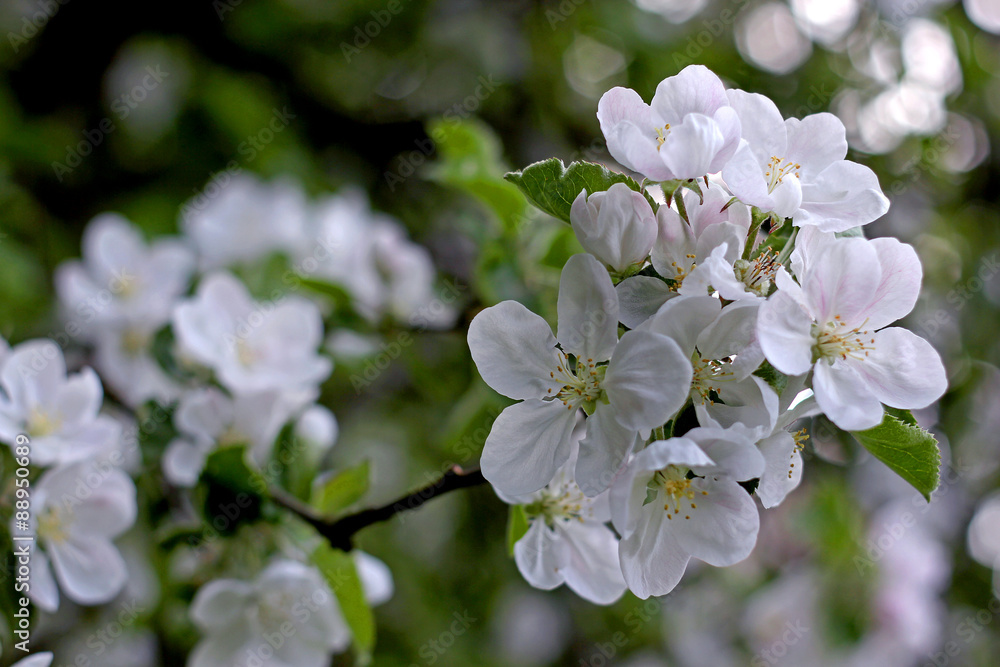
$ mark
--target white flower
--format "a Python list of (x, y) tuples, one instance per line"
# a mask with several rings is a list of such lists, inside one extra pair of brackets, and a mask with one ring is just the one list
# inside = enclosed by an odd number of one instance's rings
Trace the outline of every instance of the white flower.
[(838, 426), (846, 430), (863, 430), (880, 424), (883, 414), (882, 404), (905, 409), (924, 408), (939, 398), (947, 388), (946, 372), (936, 351), (924, 340), (906, 329), (887, 326), (911, 311), (919, 293), (922, 274), (920, 263), (912, 247), (890, 238), (875, 239), (845, 238), (832, 240), (811, 255), (798, 284), (782, 269), (775, 280), (779, 288), (759, 309), (758, 334), (764, 354), (776, 369), (791, 376), (813, 371), (813, 387), (820, 409)]
[(78, 329), (89, 337), (106, 328), (121, 329), (130, 325), (152, 331), (167, 322), (174, 304), (187, 289), (194, 267), (194, 254), (179, 241), (163, 239), (147, 244), (138, 230), (127, 220), (119, 215), (107, 213), (94, 218), (88, 225), (82, 240), (82, 261), (66, 262), (57, 269), (55, 278), (56, 288), (68, 322), (67, 331)]
[(611, 155), (623, 165), (655, 181), (696, 178), (720, 171), (735, 152), (740, 140), (740, 120), (729, 104), (724, 86), (717, 76), (702, 65), (690, 65), (675, 76), (664, 79), (657, 87), (651, 105), (646, 105), (634, 90), (616, 87), (604, 94), (599, 102), (597, 115)]
[(758, 510), (751, 497), (736, 481), (758, 478), (764, 466), (762, 455), (751, 442), (736, 432), (714, 429), (696, 428), (679, 437), (654, 442), (635, 455), (615, 481), (610, 493), (613, 523), (622, 537), (619, 548), (622, 570), (629, 589), (641, 599), (669, 593), (679, 582), (692, 556), (715, 566), (729, 566), (746, 558), (753, 549), (759, 528)]
[(89, 368), (72, 375), (67, 375), (62, 350), (51, 340), (38, 339), (19, 344), (10, 351), (0, 367), (0, 440), (12, 445), (18, 434), (25, 434), (31, 439), (31, 462), (40, 466), (77, 461), (90, 457), (112, 446), (120, 435), (120, 427), (112, 418), (98, 414), (103, 398), (103, 391), (97, 375)]
[(202, 587), (193, 600), (190, 612), (192, 620), (206, 636), (197, 644), (187, 660), (188, 667), (219, 667), (226, 665), (269, 667), (321, 667), (329, 663), (330, 655), (347, 649), (351, 640), (350, 632), (334, 596), (319, 572), (314, 568), (292, 560), (277, 560), (270, 565), (252, 582), (230, 579), (217, 579)]
[(125, 473), (107, 463), (90, 460), (51, 469), (38, 480), (34, 492), (32, 521), (38, 544), (44, 551), (35, 548), (32, 554), (31, 588), (30, 597), (42, 609), (52, 612), (59, 607), (59, 589), (72, 601), (86, 605), (96, 605), (110, 601), (121, 591), (128, 578), (125, 562), (112, 540), (134, 524), (137, 512), (135, 485)]
[(211, 181), (204, 191), (185, 204), (182, 210), (181, 227), (199, 251), (201, 270), (210, 270), (263, 259), (276, 252), (296, 253), (304, 245), (307, 210), (306, 196), (298, 185), (290, 181), (278, 181), (267, 184), (246, 173), (240, 173), (223, 183)]
[(647, 259), (657, 236), (657, 223), (652, 208), (643, 195), (633, 190), (623, 183), (616, 183), (605, 192), (588, 193), (583, 189), (572, 204), (570, 216), (573, 230), (584, 249), (618, 274), (622, 274), (634, 266), (641, 266)]
[[(658, 278), (649, 276), (634, 276), (623, 281), (616, 287), (622, 307), (621, 321), (631, 328), (636, 328), (668, 300), (677, 294), (706, 295), (711, 284), (728, 299), (741, 298), (746, 286), (736, 277), (733, 267), (742, 253), (750, 222), (750, 209), (738, 202), (731, 202), (733, 196), (713, 181), (703, 188), (704, 202), (697, 193), (685, 189), (675, 194), (675, 199), (682, 196), (687, 214), (687, 221), (672, 206), (660, 206), (657, 212), (658, 235), (650, 255), (651, 263), (659, 275), (670, 280), (669, 284)], [(711, 272), (705, 273), (706, 262), (710, 262)], [(713, 263), (722, 265), (721, 274)]]
[(169, 404), (179, 396), (182, 390), (181, 386), (166, 373), (154, 357), (151, 349), (156, 327), (141, 325), (132, 325), (122, 328), (106, 328), (98, 331), (95, 337), (95, 351), (94, 364), (104, 382), (118, 399), (132, 407), (136, 407), (150, 400), (154, 400), (161, 404)]
[(203, 470), (206, 458), (215, 448), (230, 445), (245, 444), (255, 462), (262, 466), (269, 458), (276, 438), (281, 428), (292, 416), (297, 403), (274, 391), (228, 396), (218, 389), (209, 387), (187, 393), (182, 397), (174, 414), (174, 423), (182, 437), (171, 442), (164, 453), (163, 466), (165, 476), (170, 482), (182, 486), (193, 486)]
[(995, 595), (1000, 595), (1000, 531), (996, 530), (1000, 522), (1000, 492), (994, 492), (981, 501), (968, 527), (967, 536), (968, 551), (972, 558), (982, 565), (994, 569), (993, 588)]
[(43, 652), (25, 658), (13, 664), (11, 667), (49, 667), (51, 664), (54, 656), (52, 652)]
[(606, 524), (610, 519), (607, 490), (590, 499), (583, 493), (573, 479), (576, 458), (575, 454), (557, 471), (553, 480), (542, 489), (532, 494), (511, 497), (499, 494), (506, 503), (522, 505), (529, 522), (528, 531), (514, 544), (514, 558), (521, 575), (535, 588), (550, 590), (564, 584), (585, 599), (596, 604), (610, 604), (619, 599), (626, 589), (618, 559), (618, 539)]
[(582, 254), (571, 257), (562, 271), (558, 302), (558, 333), (554, 338), (547, 322), (518, 303), (508, 301), (481, 311), (472, 322), (468, 336), (471, 354), (484, 380), (496, 391), (520, 402), (505, 409), (495, 422), (483, 449), (482, 468), (486, 478), (506, 495), (530, 494), (546, 485), (572, 452), (571, 435), (579, 407), (590, 412), (574, 478), (587, 494), (595, 495), (606, 487), (636, 441), (636, 435), (663, 424), (684, 404), (691, 378), (691, 364), (669, 337), (648, 331), (628, 332), (618, 341), (618, 302), (608, 273), (592, 255)]
[(322, 341), (323, 325), (319, 311), (312, 302), (293, 296), (285, 297), (273, 302), (254, 302), (243, 284), (230, 274), (219, 272), (204, 277), (194, 297), (176, 306), (173, 317), (173, 327), (182, 351), (200, 363), (214, 370), (220, 382), (233, 393), (247, 393), (270, 390), (296, 391), (313, 388), (330, 374), (332, 365), (329, 359), (319, 356), (316, 350)]
[(825, 231), (840, 232), (875, 220), (888, 210), (889, 202), (882, 192), (876, 174), (867, 167), (844, 159), (848, 148), (844, 124), (835, 116), (828, 113), (813, 114), (801, 120), (793, 118), (784, 121), (774, 102), (762, 95), (732, 89), (728, 93), (730, 103), (740, 118), (743, 140), (735, 154), (722, 171), (729, 188), (745, 203), (774, 213), (783, 218), (792, 217), (796, 226), (814, 225)]
[(339, 426), (335, 416), (329, 409), (321, 405), (312, 405), (303, 411), (296, 421), (294, 428), (294, 433), (297, 438), (306, 445), (313, 458), (318, 459), (330, 449), (336, 442), (339, 432)]

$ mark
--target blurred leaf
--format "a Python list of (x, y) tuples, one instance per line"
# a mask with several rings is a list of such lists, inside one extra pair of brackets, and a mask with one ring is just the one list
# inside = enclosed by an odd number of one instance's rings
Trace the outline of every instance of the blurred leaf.
[(523, 506), (519, 505), (510, 505), (507, 530), (507, 546), (509, 555), (513, 557), (514, 551), (514, 546), (527, 532), (530, 526)]
[(236, 445), (221, 448), (211, 453), (208, 457), (204, 469), (203, 476), (235, 492), (258, 496), (267, 490), (267, 482), (260, 473), (252, 469), (246, 459), (246, 445)]
[(440, 158), (430, 173), (430, 179), (458, 188), (486, 205), (498, 218), (507, 232), (516, 232), (525, 220), (525, 203), (517, 189), (503, 180), (503, 174), (506, 169), (502, 159), (501, 143), (491, 129), (483, 123), (471, 119), (459, 122), (454, 119), (439, 119), (430, 122), (427, 127), (428, 134), (434, 141)]
[(337, 599), (345, 620), (352, 632), (357, 661), (360, 666), (370, 664), (375, 638), (375, 625), (373, 615), (365, 597), (364, 590), (353, 559), (350, 554), (332, 547), (324, 543), (317, 547), (311, 554), (312, 561), (320, 570)]
[(939, 481), (940, 451), (933, 435), (917, 426), (912, 416), (906, 411), (895, 410), (891, 413), (887, 412), (882, 422), (879, 426), (863, 431), (851, 433), (865, 448), (916, 488), (929, 502), (931, 493), (937, 488)]
[(362, 324), (363, 320), (354, 308), (352, 296), (340, 285), (321, 280), (299, 276), (296, 279), (300, 285), (313, 292), (328, 298), (333, 302), (339, 323), (345, 325)]
[(366, 460), (359, 465), (339, 471), (322, 484), (315, 488), (312, 495), (311, 503), (322, 515), (334, 515), (352, 505), (363, 497), (369, 488), (370, 474), (370, 462)]
[(780, 395), (784, 390), (787, 385), (788, 380), (788, 376), (776, 370), (770, 363), (765, 360), (761, 366), (752, 374), (763, 379), (764, 379), (771, 388)]
[[(601, 191), (605, 191), (615, 183), (623, 183), (636, 192), (644, 192), (639, 184), (627, 175), (611, 171), (602, 165), (588, 162), (574, 162), (567, 168), (559, 158), (551, 158), (530, 165), (522, 170), (509, 173), (503, 178), (517, 186), (526, 197), (539, 209), (565, 222), (570, 223), (570, 211), (572, 203), (582, 190), (587, 189), (588, 195)], [(658, 206), (649, 196), (644, 194), (654, 211)]]

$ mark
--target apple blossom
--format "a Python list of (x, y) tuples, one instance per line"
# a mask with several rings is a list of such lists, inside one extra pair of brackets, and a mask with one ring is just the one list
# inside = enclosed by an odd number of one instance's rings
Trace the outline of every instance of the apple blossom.
[(797, 376), (813, 370), (813, 387), (819, 407), (837, 426), (849, 430), (863, 430), (880, 424), (883, 413), (882, 404), (905, 409), (925, 407), (940, 397), (947, 388), (947, 379), (939, 355), (927, 342), (905, 329), (887, 326), (912, 310), (920, 289), (921, 266), (912, 247), (890, 238), (879, 239), (843, 238), (830, 241), (810, 262), (797, 284), (783, 269), (777, 276), (778, 291), (761, 306), (758, 318), (760, 343), (766, 358), (781, 372)]
[(684, 403), (691, 376), (691, 365), (671, 338), (651, 331), (630, 332), (617, 338), (618, 302), (607, 271), (590, 254), (572, 256), (562, 271), (558, 303), (559, 327), (555, 338), (546, 322), (517, 302), (508, 301), (484, 310), (475, 317), (469, 329), (469, 349), (482, 377), (493, 389), (520, 402), (505, 409), (497, 419), (485, 444), (482, 461), (483, 474), (502, 492), (512, 495), (531, 493), (545, 486), (571, 454), (571, 435), (579, 407), (591, 413), (582, 442), (576, 473), (577, 483), (591, 496), (608, 487), (612, 475), (631, 449), (638, 435), (664, 423)]
[(572, 204), (570, 216), (573, 229), (582, 246), (615, 273), (621, 275), (640, 268), (647, 259), (657, 236), (657, 222), (652, 209), (642, 193), (636, 192), (623, 183), (616, 183), (605, 192), (596, 192), (588, 195), (586, 190), (581, 191)]
[(844, 159), (848, 148), (844, 124), (831, 113), (814, 114), (800, 120), (793, 118), (784, 120), (774, 103), (764, 95), (729, 89), (728, 100), (740, 119), (742, 138), (738, 149), (722, 171), (727, 186), (745, 203), (776, 214), (781, 218), (792, 218), (796, 226), (814, 225), (825, 231), (839, 232), (874, 221), (888, 210), (889, 202), (882, 192), (877, 177), (870, 168)]
[(730, 107), (722, 81), (704, 66), (691, 64), (679, 73), (660, 82), (650, 105), (646, 105), (635, 91), (617, 86), (604, 94), (599, 102), (597, 115), (611, 155), (623, 165), (655, 181), (696, 178), (720, 171), (735, 152), (740, 142), (740, 122), (736, 112)]

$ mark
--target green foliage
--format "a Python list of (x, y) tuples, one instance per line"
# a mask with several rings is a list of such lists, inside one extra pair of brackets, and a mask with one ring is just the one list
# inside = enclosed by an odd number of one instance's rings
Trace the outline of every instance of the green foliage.
[(507, 530), (507, 547), (509, 556), (513, 556), (514, 550), (514, 546), (527, 532), (530, 526), (523, 506), (519, 505), (510, 505), (509, 512)]
[(366, 460), (357, 465), (340, 471), (333, 475), (314, 490), (310, 503), (322, 514), (327, 516), (334, 515), (348, 508), (362, 498), (369, 489), (370, 477), (370, 463)]
[(267, 480), (258, 472), (253, 469), (246, 459), (246, 445), (235, 445), (221, 448), (213, 452), (208, 456), (203, 473), (203, 477), (236, 493), (243, 493), (258, 497), (267, 491)]
[(937, 488), (939, 481), (940, 452), (935, 437), (917, 425), (915, 420), (908, 411), (894, 410), (887, 412), (881, 424), (871, 429), (851, 434), (870, 452), (918, 490), (929, 502), (931, 493)]
[(590, 195), (595, 192), (605, 191), (617, 183), (623, 183), (636, 192), (643, 192), (654, 211), (658, 206), (643, 190), (639, 183), (627, 175), (611, 171), (602, 165), (588, 162), (573, 162), (567, 168), (559, 158), (552, 158), (529, 165), (522, 170), (509, 173), (503, 178), (517, 186), (530, 202), (543, 211), (569, 224), (572, 203), (583, 189)]
[(353, 559), (348, 553), (334, 548), (324, 543), (318, 546), (311, 554), (311, 559), (321, 572), (335, 596), (345, 619), (352, 633), (356, 660), (359, 665), (371, 664), (371, 656), (375, 641), (375, 626), (373, 614), (365, 598), (364, 590)]

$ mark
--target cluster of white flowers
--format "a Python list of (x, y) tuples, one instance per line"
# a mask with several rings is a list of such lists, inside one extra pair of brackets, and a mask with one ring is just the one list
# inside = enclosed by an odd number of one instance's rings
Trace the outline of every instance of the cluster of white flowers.
[[(547, 589), (565, 583), (586, 599), (609, 604), (627, 588), (641, 598), (669, 593), (678, 583), (692, 557), (720, 567), (748, 557), (756, 541), (760, 518), (750, 488), (766, 509), (778, 505), (801, 480), (804, 432), (790, 430), (797, 419), (822, 413), (843, 430), (857, 431), (879, 426), (886, 406), (902, 409), (924, 408), (942, 396), (948, 383), (940, 358), (928, 343), (905, 329), (888, 326), (912, 311), (920, 290), (922, 270), (914, 249), (891, 238), (867, 240), (855, 229), (880, 217), (889, 205), (872, 170), (848, 160), (844, 126), (831, 113), (784, 120), (772, 101), (761, 95), (726, 89), (718, 77), (702, 66), (691, 66), (660, 83), (649, 106), (633, 91), (616, 87), (602, 97), (597, 114), (611, 153), (620, 163), (646, 177), (645, 188), (661, 182), (667, 202), (655, 209), (648, 195), (620, 182), (601, 192), (580, 192), (570, 211), (571, 224), (586, 253), (571, 257), (561, 273), (556, 336), (543, 319), (512, 300), (484, 309), (471, 323), (468, 346), (483, 378), (494, 390), (517, 401), (498, 417), (485, 444), (481, 469), (503, 499), (522, 508), (529, 527), (514, 547), (518, 567), (530, 584)], [(794, 230), (782, 248), (778, 229)]]
[[(350, 191), (310, 202), (298, 186), (287, 182), (265, 183), (240, 174), (224, 185), (214, 183), (182, 209), (181, 236), (147, 241), (136, 227), (118, 214), (102, 214), (89, 223), (82, 238), (82, 259), (60, 265), (55, 280), (64, 327), (55, 340), (33, 339), (10, 348), (0, 339), (0, 439), (43, 474), (32, 482), (30, 523), (12, 523), (15, 534), (33, 534), (30, 598), (41, 610), (56, 612), (61, 595), (82, 606), (107, 603), (122, 591), (130, 575), (114, 540), (134, 525), (138, 512), (136, 487), (128, 474), (139, 453), (139, 426), (115, 415), (104, 394), (141, 415), (170, 414), (173, 434), (158, 464), (166, 481), (178, 489), (196, 485), (213, 450), (229, 445), (246, 445), (249, 462), (265, 470), (275, 454), (275, 442), (286, 424), (305, 451), (301, 462), (316, 462), (336, 441), (338, 424), (330, 410), (316, 402), (334, 364), (320, 349), (325, 341), (324, 320), (338, 322), (336, 307), (321, 291), (306, 289), (308, 279), (341, 290), (349, 300), (347, 306), (373, 330), (386, 319), (423, 327), (448, 325), (455, 314), (448, 309), (432, 309), (436, 274), (428, 250), (410, 241), (399, 222), (372, 211), (362, 193)], [(192, 665), (237, 664), (251, 650), (258, 665), (319, 665), (349, 644), (351, 633), (319, 570), (295, 561), (280, 553), (252, 584), (230, 580), (210, 582), (196, 597), (191, 618), (208, 636), (191, 658)], [(387, 600), (394, 588), (388, 568), (370, 555), (355, 553), (356, 566), (372, 605)], [(258, 300), (239, 275), (259, 276), (276, 257), (283, 259), (281, 281), (257, 288)], [(297, 636), (275, 647), (271, 638), (285, 630), (288, 621)], [(67, 359), (93, 364), (68, 373)], [(79, 348), (65, 357), (60, 344)]]

